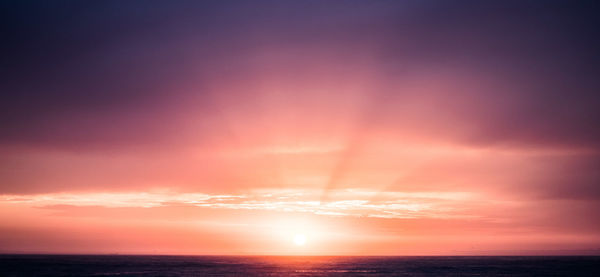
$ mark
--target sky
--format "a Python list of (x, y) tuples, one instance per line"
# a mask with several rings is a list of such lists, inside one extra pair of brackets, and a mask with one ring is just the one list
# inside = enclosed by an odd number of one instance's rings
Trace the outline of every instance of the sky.
[(590, 1), (321, 1), (3, 1), (0, 8), (2, 65), (0, 75), (0, 253), (79, 253), (251, 255), (525, 255), (600, 254), (600, 64), (599, 3)]

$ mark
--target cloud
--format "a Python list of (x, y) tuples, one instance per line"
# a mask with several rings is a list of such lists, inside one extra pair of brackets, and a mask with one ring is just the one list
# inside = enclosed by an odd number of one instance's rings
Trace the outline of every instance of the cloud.
[[(374, 191), (360, 190), (341, 190), (332, 192), (332, 200), (327, 202), (319, 202), (318, 197), (318, 191), (302, 190), (275, 190), (262, 190), (251, 194), (231, 195), (206, 194), (198, 193), (141, 192), (131, 193), (63, 193), (28, 195), (1, 195), (0, 200), (3, 204), (15, 204), (36, 207), (74, 206), (79, 207), (132, 208), (146, 208), (176, 206), (184, 206), (220, 209), (245, 210), (259, 210), (280, 212), (309, 213), (318, 215), (393, 218), (447, 218), (468, 217), (472, 215), (460, 214), (459, 203), (465, 204), (465, 201), (474, 200), (474, 196), (469, 193), (424, 192), (404, 193), (388, 192), (378, 193)], [(372, 198), (376, 193), (378, 198)]]
[[(144, 8), (106, 3), (93, 6), (81, 5), (46, 4), (43, 8), (12, 4), (7, 7), (8, 36), (3, 46), (12, 68), (3, 75), (1, 114), (3, 130), (0, 140), (1, 144), (83, 150), (120, 148), (148, 144), (153, 148), (191, 144), (226, 137), (235, 127), (231, 121), (244, 121), (244, 125), (260, 129), (262, 123), (288, 118), (281, 110), (290, 110), (296, 117), (330, 119), (329, 126), (355, 120), (344, 115), (344, 102), (357, 93), (363, 95), (363, 101), (353, 104), (359, 112), (357, 134), (366, 129), (399, 132), (409, 129), (416, 133), (481, 144), (556, 145), (567, 147), (597, 147), (600, 136), (595, 126), (599, 119), (597, 90), (600, 86), (594, 77), (598, 73), (594, 24), (597, 20), (585, 3), (554, 2), (537, 6), (511, 1), (504, 3), (477, 3), (466, 1), (450, 4), (431, 5), (411, 3), (360, 3), (360, 9), (328, 3), (274, 5), (256, 2), (259, 8), (245, 10), (239, 6), (203, 3), (151, 4)], [(243, 132), (234, 135), (244, 137), (250, 134)], [(280, 96), (269, 100), (269, 94)], [(353, 87), (360, 92), (348, 91)]]

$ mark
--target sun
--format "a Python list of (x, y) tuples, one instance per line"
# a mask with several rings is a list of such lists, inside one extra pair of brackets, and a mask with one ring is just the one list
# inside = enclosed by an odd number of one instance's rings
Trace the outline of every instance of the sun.
[(298, 246), (302, 246), (306, 244), (307, 239), (305, 235), (301, 234), (296, 234), (293, 239), (294, 244), (296, 244)]

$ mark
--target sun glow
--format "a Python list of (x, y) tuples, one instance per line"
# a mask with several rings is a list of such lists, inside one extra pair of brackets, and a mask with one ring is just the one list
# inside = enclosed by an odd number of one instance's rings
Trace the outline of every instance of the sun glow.
[(306, 236), (302, 234), (296, 234), (293, 239), (294, 244), (299, 245), (297, 246), (302, 246), (306, 244), (307, 240)]

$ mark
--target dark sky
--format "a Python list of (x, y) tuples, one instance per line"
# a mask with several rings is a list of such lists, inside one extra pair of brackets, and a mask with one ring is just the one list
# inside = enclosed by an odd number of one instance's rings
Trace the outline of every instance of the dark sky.
[[(57, 1), (42, 3), (23, 1), (9, 1), (2, 4), (3, 61), (1, 114), (3, 129), (0, 139), (4, 145), (21, 144), (37, 147), (105, 144), (106, 148), (124, 141), (148, 140), (147, 133), (161, 132), (149, 126), (156, 118), (148, 117), (116, 127), (112, 123), (115, 116), (129, 117), (134, 110), (171, 114), (169, 103), (191, 96), (210, 115), (210, 91), (201, 87), (219, 78), (236, 79), (251, 78), (259, 66), (256, 61), (265, 52), (282, 57), (268, 64), (274, 69), (291, 74), (302, 74), (323, 59), (335, 63), (341, 72), (368, 64), (380, 72), (383, 82), (401, 80), (420, 68), (441, 68), (480, 74), (503, 87), (458, 89), (439, 93), (451, 113), (463, 113), (479, 129), (465, 138), (480, 143), (511, 142), (541, 144), (563, 144), (580, 147), (597, 147), (600, 140), (598, 101), (598, 33), (597, 4), (591, 1), (351, 1), (213, 1), (139, 2), (103, 1)], [(374, 98), (402, 97), (403, 91), (386, 90), (372, 93)], [(169, 90), (190, 84), (199, 88), (189, 95)], [(230, 91), (243, 97), (249, 91)]]

